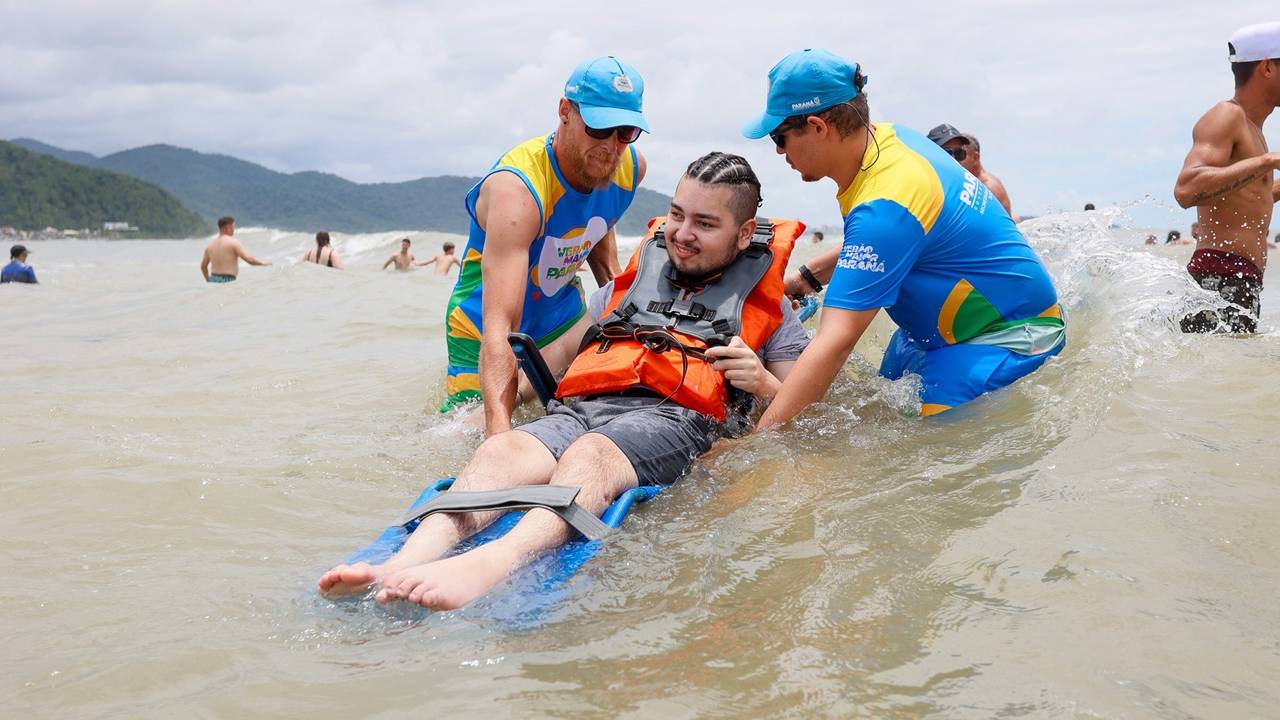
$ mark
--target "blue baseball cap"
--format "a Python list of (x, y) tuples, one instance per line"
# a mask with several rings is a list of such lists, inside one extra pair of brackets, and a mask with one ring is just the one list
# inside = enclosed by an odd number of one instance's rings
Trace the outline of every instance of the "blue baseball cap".
[(574, 70), (565, 85), (564, 96), (577, 104), (584, 122), (589, 128), (600, 129), (622, 126), (635, 126), (646, 132), (651, 131), (642, 113), (644, 82), (640, 74), (631, 66), (613, 56), (604, 56), (583, 63)]
[(745, 125), (741, 131), (749, 139), (760, 139), (773, 131), (788, 117), (801, 114), (811, 114), (849, 101), (858, 96), (860, 90), (855, 81), (859, 66), (823, 49), (806, 49), (788, 54), (770, 70), (768, 76), (769, 82), (765, 111)]

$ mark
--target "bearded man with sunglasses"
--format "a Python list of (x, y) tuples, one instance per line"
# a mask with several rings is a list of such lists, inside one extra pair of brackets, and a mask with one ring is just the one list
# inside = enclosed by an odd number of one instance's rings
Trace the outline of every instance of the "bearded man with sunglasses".
[(1054, 287), (1044, 266), (989, 190), (923, 134), (893, 123), (871, 124), (860, 66), (825, 50), (811, 49), (789, 54), (770, 71), (766, 110), (742, 129), (747, 138), (772, 137), (779, 152), (806, 182), (834, 179), (844, 223), (843, 247), (819, 256), (787, 279), (790, 294), (812, 293), (829, 284), (817, 334), (760, 420), (760, 428), (785, 422), (823, 396), (880, 308), (899, 326), (885, 352), (879, 373), (892, 380), (911, 372), (922, 376), (921, 415), (938, 414), (1008, 384), (1033, 371), (1065, 346), (1065, 325)]
[(465, 198), (471, 226), (457, 282), (446, 311), (448, 354), (447, 396), (443, 412), (470, 400), (483, 399), (486, 436), (511, 429), (511, 414), (521, 398), (515, 356), (508, 343), (508, 333), (518, 331), (532, 336), (552, 369), (563, 369), (578, 349), (566, 338), (579, 337), (589, 323), (577, 271), (587, 261), (599, 285), (609, 282), (619, 271), (614, 226), (629, 206), (646, 169), (645, 159), (631, 145), (649, 127), (642, 113), (644, 80), (632, 66), (608, 55), (580, 64), (569, 77), (558, 107), (559, 125), (554, 132), (528, 140), (505, 153)]

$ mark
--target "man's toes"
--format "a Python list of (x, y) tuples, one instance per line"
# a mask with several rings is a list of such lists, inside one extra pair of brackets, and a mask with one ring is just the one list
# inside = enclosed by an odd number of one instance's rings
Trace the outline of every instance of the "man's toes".
[(336, 586), (341, 583), (347, 582), (346, 572), (350, 569), (344, 565), (333, 568), (322, 575), (318, 582), (319, 589), (323, 592), (331, 590)]
[(419, 584), (403, 595), (403, 599), (410, 603), (415, 604), (426, 605), (423, 601), (424, 595), (427, 594), (427, 589), (423, 584)]
[(355, 564), (341, 566), (341, 575), (348, 580), (360, 581), (373, 576), (373, 568), (368, 562), (360, 562)]

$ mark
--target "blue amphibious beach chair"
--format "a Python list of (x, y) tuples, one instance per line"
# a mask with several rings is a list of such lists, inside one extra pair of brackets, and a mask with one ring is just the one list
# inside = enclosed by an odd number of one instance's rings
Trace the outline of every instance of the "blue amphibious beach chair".
[[(424, 489), (398, 523), (389, 526), (370, 544), (354, 552), (345, 562), (383, 562), (400, 549), (424, 517), (435, 512), (461, 512), (507, 508), (511, 510), (485, 529), (458, 546), (457, 551), (464, 551), (502, 536), (516, 524), (525, 510), (536, 507), (552, 510), (581, 534), (552, 553), (550, 571), (543, 576), (543, 585), (548, 588), (562, 584), (599, 551), (604, 536), (620, 525), (632, 507), (655, 497), (663, 488), (656, 486), (640, 486), (622, 493), (598, 519), (573, 502), (579, 489), (565, 486), (537, 486), (487, 492), (446, 492), (456, 479), (451, 477), (436, 481)], [(522, 333), (510, 333), (509, 338), (519, 364), (545, 407), (554, 396), (556, 382), (531, 337)]]
[[(424, 517), (435, 512), (460, 512), (509, 508), (508, 512), (488, 527), (459, 545), (457, 551), (464, 551), (502, 536), (517, 523), (525, 510), (536, 507), (551, 510), (579, 531), (580, 535), (559, 548), (543, 563), (550, 568), (542, 577), (543, 589), (551, 589), (565, 582), (601, 549), (603, 536), (620, 525), (635, 504), (649, 501), (664, 489), (659, 486), (640, 486), (627, 491), (615, 500), (598, 519), (572, 502), (579, 489), (565, 486), (538, 486), (488, 492), (447, 492), (456, 478), (440, 479), (426, 487), (399, 521), (387, 528), (370, 544), (354, 552), (345, 562), (383, 562), (399, 550)], [(553, 398), (557, 383), (531, 337), (522, 333), (510, 333), (509, 338), (519, 364), (545, 407)], [(804, 298), (797, 314), (803, 323), (816, 313), (820, 303), (813, 295)]]

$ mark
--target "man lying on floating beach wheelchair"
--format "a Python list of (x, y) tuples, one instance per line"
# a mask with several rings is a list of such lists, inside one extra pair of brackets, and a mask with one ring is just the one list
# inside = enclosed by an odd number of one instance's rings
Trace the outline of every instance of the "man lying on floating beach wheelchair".
[[(632, 256), (625, 271), (590, 297), (589, 310), (598, 323), (589, 328), (558, 387), (543, 363), (545, 378), (530, 368), (541, 361), (532, 342), (513, 340), (528, 375), (547, 402), (547, 415), (484, 440), (451, 488), (412, 510), (398, 536), (410, 533), (396, 553), (382, 563), (357, 562), (337, 566), (319, 578), (319, 592), (329, 596), (362, 593), (375, 586), (379, 603), (401, 600), (439, 610), (468, 605), (544, 552), (566, 543), (576, 532), (597, 540), (619, 521), (633, 498), (645, 499), (682, 476), (716, 439), (745, 431), (755, 399), (768, 403), (809, 341), (784, 292), (784, 273), (794, 242), (805, 230), (800, 221), (759, 221), (760, 183), (744, 158), (715, 151), (692, 163), (676, 188), (668, 217), (650, 222), (650, 233)], [(507, 534), (458, 555), (444, 555), (515, 507), (530, 509)]]

